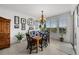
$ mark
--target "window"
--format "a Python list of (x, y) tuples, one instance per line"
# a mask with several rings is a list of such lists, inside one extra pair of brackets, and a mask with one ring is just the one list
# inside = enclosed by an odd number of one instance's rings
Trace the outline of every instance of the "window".
[(51, 23), (50, 19), (47, 19), (46, 22), (46, 28), (50, 28), (51, 27), (50, 24), (51, 26), (50, 21)]
[(47, 19), (46, 22), (46, 27), (50, 29), (50, 31), (56, 33), (57, 31), (57, 20), (53, 18), (51, 19)]
[(59, 33), (64, 33), (65, 34), (66, 33), (67, 21), (67, 16), (65, 15), (61, 15), (59, 18)]
[(56, 33), (57, 31), (57, 19), (52, 18), (51, 21), (51, 30), (50, 28), (51, 32), (52, 32)]

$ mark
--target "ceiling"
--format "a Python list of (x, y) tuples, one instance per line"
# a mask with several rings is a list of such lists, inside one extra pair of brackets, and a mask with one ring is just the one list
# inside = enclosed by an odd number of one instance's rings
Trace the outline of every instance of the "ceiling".
[(0, 7), (6, 8), (14, 11), (15, 11), (26, 14), (32, 16), (37, 17), (37, 18), (41, 16), (41, 11), (43, 10), (44, 11), (44, 15), (45, 17), (49, 17), (55, 15), (61, 14), (62, 13), (71, 11), (75, 5), (76, 4), (4, 4), (0, 5)]

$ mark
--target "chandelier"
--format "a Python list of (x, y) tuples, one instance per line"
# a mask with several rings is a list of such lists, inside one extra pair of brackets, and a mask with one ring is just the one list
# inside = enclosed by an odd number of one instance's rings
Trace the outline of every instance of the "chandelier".
[(41, 30), (45, 30), (46, 28), (46, 20), (43, 14), (43, 11), (41, 11), (42, 13), (40, 20), (40, 24), (39, 27)]
[(44, 24), (44, 23), (46, 20), (43, 14), (43, 10), (41, 11), (42, 13), (40, 20), (40, 23), (43, 24)]

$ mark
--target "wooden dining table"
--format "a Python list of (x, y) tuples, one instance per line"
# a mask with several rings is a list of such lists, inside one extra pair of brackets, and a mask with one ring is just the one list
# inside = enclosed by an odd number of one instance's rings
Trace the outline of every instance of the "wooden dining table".
[(36, 39), (37, 45), (37, 51), (38, 53), (39, 45), (39, 41), (43, 38), (39, 36), (35, 36), (32, 38)]

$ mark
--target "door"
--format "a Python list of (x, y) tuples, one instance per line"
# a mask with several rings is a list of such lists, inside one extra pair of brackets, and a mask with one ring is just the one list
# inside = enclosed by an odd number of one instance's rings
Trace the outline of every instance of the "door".
[(6, 19), (2, 17), (0, 17), (0, 49), (6, 48), (10, 46), (10, 20)]

